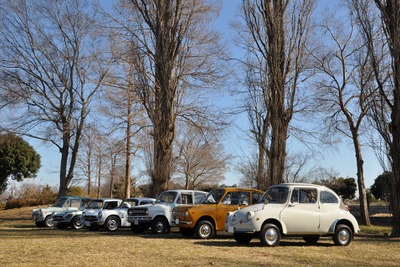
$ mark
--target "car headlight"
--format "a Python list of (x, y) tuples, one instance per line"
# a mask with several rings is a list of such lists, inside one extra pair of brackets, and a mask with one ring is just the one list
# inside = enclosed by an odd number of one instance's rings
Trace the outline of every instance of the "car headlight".
[(246, 215), (246, 217), (247, 221), (250, 221), (255, 215), (254, 211), (248, 211)]
[(99, 212), (97, 217), (99, 218), (97, 219), (101, 219), (102, 217), (102, 212), (101, 211)]

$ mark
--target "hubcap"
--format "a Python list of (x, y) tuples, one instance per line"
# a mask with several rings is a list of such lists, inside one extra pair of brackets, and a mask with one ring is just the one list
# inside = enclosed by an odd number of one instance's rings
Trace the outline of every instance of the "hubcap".
[(156, 226), (155, 224), (156, 231), (160, 233), (163, 232), (164, 228), (164, 224), (161, 222), (157, 222)]
[(110, 220), (108, 223), (109, 229), (113, 230), (116, 229), (117, 225), (117, 222), (114, 220)]
[(274, 244), (276, 241), (278, 236), (276, 230), (272, 228), (271, 228), (267, 230), (265, 234), (265, 238), (268, 244)]
[(339, 241), (343, 244), (347, 243), (350, 237), (349, 232), (344, 229), (343, 229), (339, 231), (338, 237)]
[(205, 224), (203, 225), (202, 225), (200, 229), (200, 233), (202, 237), (208, 237), (211, 233), (211, 229), (209, 225)]
[(77, 228), (81, 228), (83, 225), (83, 223), (80, 218), (76, 218), (74, 221), (74, 226)]

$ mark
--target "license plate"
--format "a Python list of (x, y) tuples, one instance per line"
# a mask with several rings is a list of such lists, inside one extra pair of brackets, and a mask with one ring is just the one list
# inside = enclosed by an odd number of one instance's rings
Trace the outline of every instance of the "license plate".
[(179, 219), (175, 219), (175, 224), (178, 225), (179, 223)]
[(134, 225), (139, 225), (139, 220), (135, 219), (134, 221)]

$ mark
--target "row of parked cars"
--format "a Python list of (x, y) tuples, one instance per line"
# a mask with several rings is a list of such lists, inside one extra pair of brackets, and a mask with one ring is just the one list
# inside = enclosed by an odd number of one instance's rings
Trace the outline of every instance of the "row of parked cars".
[(132, 233), (142, 233), (147, 230), (151, 230), (155, 234), (164, 234), (170, 232), (171, 227), (178, 227), (180, 232), (184, 236), (195, 236), (202, 239), (212, 238), (219, 231), (224, 231), (232, 234), (237, 243), (249, 243), (253, 238), (258, 237), (264, 246), (277, 246), (283, 236), (300, 236), (308, 243), (317, 243), (321, 236), (331, 236), (335, 245), (344, 246), (349, 244), (359, 230), (357, 221), (337, 194), (328, 188), (322, 186), (310, 184), (287, 183), (271, 186), (265, 193), (257, 189), (234, 188), (217, 188), (208, 193), (203, 191), (193, 190), (168, 190), (161, 193), (157, 199), (149, 198), (129, 198), (124, 200), (108, 198), (91, 199), (82, 197), (61, 197), (52, 207), (32, 210), (32, 216), (37, 226), (55, 227), (62, 229), (69, 227), (79, 229), (84, 227), (94, 230), (104, 228), (109, 231), (115, 231), (122, 227), (131, 228)]

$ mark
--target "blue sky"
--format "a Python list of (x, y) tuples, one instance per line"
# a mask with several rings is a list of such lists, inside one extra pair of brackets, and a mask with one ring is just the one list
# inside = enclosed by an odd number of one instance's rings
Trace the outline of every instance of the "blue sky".
[[(325, 151), (324, 158), (319, 159), (315, 164), (328, 169), (334, 168), (341, 177), (352, 177), (356, 178), (356, 165), (354, 153), (350, 140), (346, 140), (335, 149)], [(42, 185), (48, 184), (52, 186), (59, 184), (59, 165), (60, 155), (54, 146), (46, 145), (37, 141), (30, 140), (30, 142), (42, 157), (42, 167), (36, 179), (34, 180), (25, 180), (29, 183), (33, 182)], [(237, 156), (236, 161), (240, 161), (243, 154), (252, 152), (247, 143), (242, 141), (248, 139), (244, 133), (248, 127), (247, 116), (243, 114), (234, 118), (235, 124), (230, 130), (224, 142), (227, 152)], [(214, 27), (222, 33), (224, 38), (228, 44), (233, 42), (233, 38), (235, 38), (235, 32), (229, 25), (237, 14), (241, 0), (224, 0), (220, 16), (214, 23)], [(365, 182), (367, 187), (371, 186), (378, 175), (382, 173), (382, 170), (372, 151), (368, 148), (364, 148), (365, 174)], [(231, 166), (231, 170), (226, 174), (226, 180), (222, 183), (229, 184), (239, 183), (237, 174)], [(324, 7), (334, 8), (338, 0), (328, 1), (320, 0), (317, 12), (323, 12)], [(235, 103), (236, 99), (228, 93), (223, 94), (224, 101), (228, 101), (228, 103)], [(289, 145), (295, 150), (301, 150), (303, 146), (295, 141), (291, 141)], [(238, 49), (232, 49), (232, 53), (238, 53)]]

